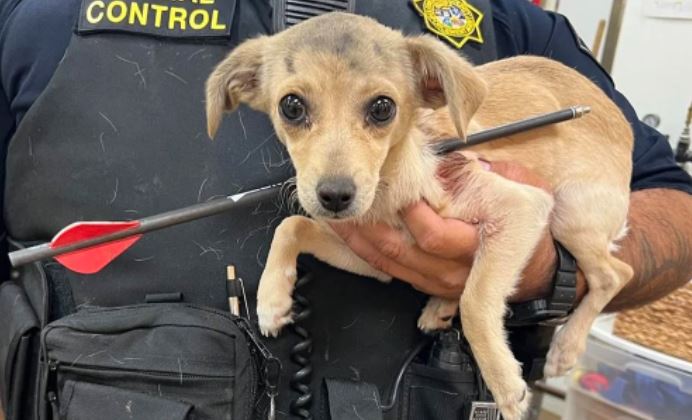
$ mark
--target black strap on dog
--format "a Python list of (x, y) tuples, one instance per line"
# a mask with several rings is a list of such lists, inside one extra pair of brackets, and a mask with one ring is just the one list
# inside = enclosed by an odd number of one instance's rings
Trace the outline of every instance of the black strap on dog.
[(365, 382), (357, 382), (349, 380), (326, 378), (323, 383), (323, 387), (325, 394), (325, 400), (327, 415), (329, 420), (349, 420), (353, 419), (372, 420), (382, 420), (383, 418), (380, 406), (380, 397), (378, 389), (375, 385)]

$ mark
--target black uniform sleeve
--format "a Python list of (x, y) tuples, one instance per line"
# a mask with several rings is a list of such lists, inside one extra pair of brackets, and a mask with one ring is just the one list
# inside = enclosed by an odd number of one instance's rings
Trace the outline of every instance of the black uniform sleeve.
[[(9, 105), (4, 91), (0, 88), (0, 140), (3, 140), (3, 145), (5, 145), (10, 135), (14, 128), (14, 121), (9, 110)], [(0, 282), (9, 278), (9, 261), (7, 258), (7, 250), (6, 231), (3, 213), (0, 211)], [(0, 186), (4, 186), (5, 182), (5, 173), (6, 147), (0, 145)], [(0, 192), (0, 209), (4, 208), (4, 201), (2, 192)]]
[[(4, 177), (7, 146), (18, 124), (49, 82), (68, 45), (79, 8), (79, 0), (62, 0), (58, 2), (48, 2), (41, 0), (0, 0), (0, 139), (3, 143), (0, 147), (0, 207), (4, 209)], [(9, 268), (5, 242), (6, 228), (2, 217), (0, 214), (0, 281), (6, 279)]]
[[(0, 82), (0, 141), (3, 141), (0, 145), (0, 185), (3, 189), (0, 192), (0, 209), (4, 208), (4, 193), (5, 176), (6, 146), (15, 128), (15, 120), (10, 108), (10, 101), (8, 95)], [(0, 282), (9, 279), (9, 261), (7, 258), (7, 251), (6, 230), (4, 220), (4, 214), (0, 211)], [(17, 4), (19, 0), (0, 0), (0, 56), (2, 58), (4, 33), (6, 29), (6, 24), (9, 16)]]
[[(4, 142), (1, 144), (6, 145), (11, 135), (14, 131), (15, 125), (15, 120), (10, 107), (10, 99), (9, 94), (4, 87), (2, 81), (2, 77), (0, 78), (0, 139)], [(6, 36), (8, 20), (10, 15), (20, 0), (0, 0), (0, 63), (2, 62), (2, 58), (6, 49), (4, 40)], [(5, 156), (5, 148), (3, 147), (0, 161), (2, 165), (1, 169), (4, 169)], [(0, 64), (0, 77), (2, 75), (2, 67)], [(4, 175), (4, 170), (1, 170), (0, 173)]]
[[(10, 135), (14, 132), (14, 118), (11, 113), (8, 98), (0, 84), (0, 139), (2, 139), (5, 146), (9, 140)], [(2, 158), (3, 166), (4, 168), (5, 154), (5, 147), (2, 147)], [(5, 171), (1, 171), (3, 175)]]
[(567, 18), (558, 14), (547, 12), (526, 1), (516, 0), (499, 0), (492, 3), (497, 36), (498, 52), (501, 57), (525, 54), (546, 56), (573, 68), (585, 75), (601, 88), (621, 109), (632, 126), (635, 137), (633, 156), (633, 170), (631, 186), (634, 191), (649, 188), (672, 188), (692, 193), (692, 181), (689, 175), (675, 164), (672, 150), (667, 140), (661, 133), (639, 121), (635, 111), (625, 97), (615, 89), (614, 83), (608, 74), (600, 65), (577, 35)]

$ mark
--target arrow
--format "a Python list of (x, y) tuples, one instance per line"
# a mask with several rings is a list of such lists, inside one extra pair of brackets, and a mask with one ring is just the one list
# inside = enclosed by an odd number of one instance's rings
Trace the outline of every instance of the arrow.
[(108, 221), (100, 222), (77, 222), (69, 225), (61, 230), (50, 242), (8, 253), (12, 266), (16, 267), (53, 257), (64, 266), (73, 271), (84, 274), (92, 274), (99, 271), (140, 239), (143, 234), (168, 227), (222, 213), (231, 209), (240, 201), (246, 199), (258, 199), (263, 200), (274, 196), (284, 183), (279, 183), (198, 204), (133, 221), (119, 222)]
[[(239, 201), (252, 198), (263, 200), (273, 197), (284, 183), (279, 183), (206, 202), (132, 221), (101, 221), (77, 222), (64, 227), (50, 242), (8, 253), (12, 266), (16, 267), (50, 258), (54, 258), (65, 267), (78, 273), (91, 274), (98, 272), (133, 245), (146, 233), (222, 213), (231, 210)], [(440, 141), (433, 146), (437, 154), (441, 155), (494, 140), (499, 138), (580, 117), (591, 111), (588, 106), (575, 106), (568, 108), (492, 128), (469, 135), (466, 142), (457, 138)]]

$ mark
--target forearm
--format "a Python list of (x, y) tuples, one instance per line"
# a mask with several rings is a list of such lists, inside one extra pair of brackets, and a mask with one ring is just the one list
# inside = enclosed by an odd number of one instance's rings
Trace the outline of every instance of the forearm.
[(667, 189), (649, 189), (631, 193), (630, 209), (628, 218), (629, 234), (620, 242), (620, 249), (615, 255), (633, 267), (634, 277), (606, 307), (606, 311), (618, 311), (643, 305), (664, 296), (692, 279), (692, 195), (679, 191)]

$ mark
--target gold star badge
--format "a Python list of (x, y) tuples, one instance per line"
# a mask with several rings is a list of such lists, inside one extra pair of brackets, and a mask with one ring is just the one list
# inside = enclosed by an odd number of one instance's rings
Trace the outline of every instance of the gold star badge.
[(473, 41), (483, 44), (483, 39), (480, 27), (481, 22), (484, 16), (479, 10), (465, 0), (412, 0), (413, 5), (422, 17), (428, 29), (433, 33), (445, 39), (458, 49), (462, 48), (468, 41)]

